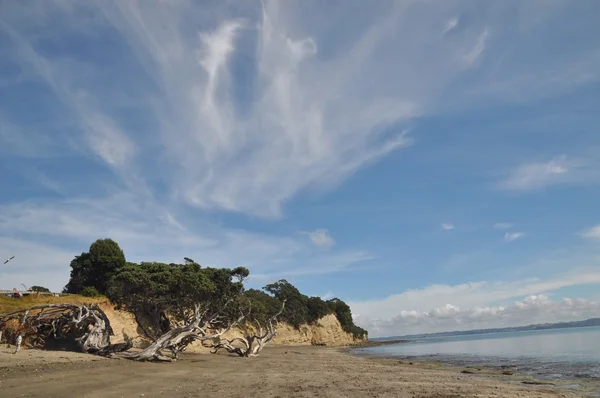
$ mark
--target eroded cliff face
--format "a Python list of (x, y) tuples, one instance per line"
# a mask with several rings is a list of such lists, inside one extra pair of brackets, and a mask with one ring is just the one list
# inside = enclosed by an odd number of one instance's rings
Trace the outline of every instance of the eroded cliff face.
[[(344, 331), (336, 316), (331, 314), (320, 319), (317, 323), (312, 325), (304, 324), (297, 329), (291, 325), (284, 323), (279, 323), (277, 327), (277, 336), (273, 339), (272, 344), (322, 345), (331, 346), (346, 346), (360, 343), (365, 340), (358, 339), (354, 339), (352, 335)], [(243, 336), (243, 331), (237, 328), (224, 335), (224, 338), (229, 339)]]
[(316, 324), (312, 325), (301, 325), (299, 330), (288, 324), (280, 324), (277, 330), (278, 333), (273, 342), (277, 344), (299, 344), (314, 345), (343, 346), (350, 345), (359, 343), (365, 340), (356, 339), (349, 333), (345, 332), (342, 327), (337, 318), (334, 314), (330, 314), (318, 320)]
[[(271, 344), (308, 345), (344, 346), (357, 344), (366, 340), (354, 339), (352, 335), (343, 330), (337, 318), (333, 313), (322, 318), (314, 325), (302, 324), (298, 330), (291, 325), (283, 323), (279, 323), (277, 329), (277, 335), (273, 340)], [(124, 311), (115, 310), (112, 304), (107, 303), (101, 305), (109, 319), (115, 335), (111, 340), (116, 343), (124, 340), (124, 334), (134, 339), (134, 345), (141, 348), (149, 343), (138, 326), (132, 313)], [(229, 339), (243, 336), (243, 331), (239, 328), (234, 328), (222, 337)], [(207, 350), (200, 342), (196, 342), (189, 347), (188, 352), (206, 352)]]

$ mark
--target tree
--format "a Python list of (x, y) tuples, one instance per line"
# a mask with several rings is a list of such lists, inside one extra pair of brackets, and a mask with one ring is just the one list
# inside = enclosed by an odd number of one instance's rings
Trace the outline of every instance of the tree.
[(90, 247), (88, 252), (75, 257), (70, 264), (72, 270), (71, 271), (70, 279), (64, 290), (70, 293), (79, 293), (86, 287), (95, 287), (99, 293), (105, 294), (107, 290), (109, 281), (126, 263), (125, 257), (123, 252), (117, 243), (111, 239), (97, 239)]
[(332, 312), (326, 302), (319, 297), (309, 297), (306, 302), (307, 308), (307, 319), (308, 323), (313, 323)]
[(308, 322), (307, 300), (308, 300), (307, 296), (303, 295), (300, 291), (286, 280), (282, 279), (274, 283), (266, 285), (263, 289), (271, 294), (280, 301), (286, 301), (286, 307), (282, 314), (281, 319), (289, 323), (297, 328), (302, 324)]
[(318, 297), (308, 297), (302, 294), (299, 290), (286, 280), (282, 279), (277, 282), (267, 285), (263, 289), (271, 294), (276, 298), (280, 300), (287, 300), (285, 309), (280, 318), (297, 328), (304, 323), (312, 323), (329, 314), (335, 314), (344, 331), (350, 333), (356, 338), (363, 338), (367, 335), (367, 331), (359, 327), (354, 324), (350, 308), (346, 303), (337, 298), (331, 299), (326, 302)]
[[(224, 349), (230, 353), (234, 353), (242, 357), (251, 357), (258, 356), (264, 347), (276, 336), (277, 331), (273, 322), (277, 322), (277, 318), (284, 310), (286, 301), (284, 300), (281, 304), (278, 312), (268, 318), (266, 324), (267, 326), (265, 330), (260, 321), (255, 320), (256, 330), (251, 330), (246, 324), (244, 337), (240, 337), (228, 340), (220, 337), (216, 338), (216, 344), (212, 353), (217, 353), (220, 349)], [(240, 343), (241, 345), (236, 345), (233, 343)]]
[(352, 334), (356, 338), (363, 338), (367, 336), (367, 331), (359, 327), (354, 324), (352, 316), (350, 307), (343, 301), (337, 298), (334, 298), (327, 301), (327, 304), (331, 310), (331, 311), (335, 313), (337, 318), (341, 325), (343, 330), (347, 332)]
[(127, 338), (125, 343), (115, 344), (110, 344), (110, 336), (114, 334), (108, 318), (101, 308), (95, 305), (89, 306), (69, 304), (44, 304), (23, 309), (19, 309), (6, 314), (0, 315), (0, 330), (15, 335), (25, 335), (26, 340), (31, 347), (45, 348), (49, 341), (72, 343), (82, 352), (105, 356), (110, 356), (115, 353), (125, 351), (132, 347), (132, 341)]
[[(109, 298), (118, 305), (122, 306), (133, 312), (141, 329), (153, 342), (150, 346), (131, 358), (136, 360), (169, 359), (176, 359), (179, 352), (183, 351), (192, 341), (214, 339), (222, 335), (234, 325), (239, 324), (246, 316), (240, 309), (243, 290), (243, 280), (250, 274), (245, 267), (229, 268), (203, 268), (192, 260), (186, 258), (184, 264), (144, 263), (139, 264), (128, 263), (111, 279), (107, 293)], [(171, 351), (171, 357), (166, 357), (161, 353), (165, 350)]]
[(267, 323), (270, 316), (278, 311), (281, 305), (281, 301), (274, 297), (262, 291), (255, 289), (249, 289), (244, 292), (244, 297), (247, 302), (242, 301), (242, 303), (248, 306), (243, 308), (250, 312), (249, 319), (253, 321), (257, 321), (263, 323)]
[(31, 286), (31, 290), (35, 292), (49, 292), (51, 291), (47, 288), (40, 286), (33, 285), (35, 286)]
[(100, 296), (100, 294), (96, 288), (92, 286), (85, 286), (79, 293), (80, 295), (86, 297), (96, 297)]

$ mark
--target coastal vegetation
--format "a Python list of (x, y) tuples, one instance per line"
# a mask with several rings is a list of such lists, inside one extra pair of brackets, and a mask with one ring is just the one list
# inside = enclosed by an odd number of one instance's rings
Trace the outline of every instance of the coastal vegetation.
[[(250, 274), (246, 267), (224, 268), (205, 267), (185, 256), (183, 263), (127, 262), (123, 251), (116, 242), (110, 239), (99, 239), (91, 245), (89, 251), (76, 256), (71, 262), (70, 278), (63, 292), (91, 298), (105, 296), (119, 308), (133, 313), (140, 329), (151, 344), (140, 352), (123, 354), (129, 359), (142, 360), (173, 360), (194, 341), (211, 342), (215, 352), (222, 349), (240, 356), (255, 356), (277, 335), (276, 326), (278, 322), (285, 322), (298, 329), (304, 324), (314, 324), (327, 315), (335, 315), (344, 331), (359, 339), (364, 339), (368, 333), (354, 324), (349, 306), (338, 298), (328, 300), (304, 295), (287, 280), (280, 280), (258, 289), (245, 289), (244, 282)], [(20, 320), (20, 327), (24, 333), (33, 333), (38, 345), (42, 346), (47, 339), (71, 339), (81, 351), (107, 356), (127, 350), (133, 345), (130, 340), (118, 345), (110, 344), (111, 326), (106, 314), (93, 301), (88, 304), (49, 303), (15, 310), (0, 316), (0, 329), (9, 322)], [(244, 330), (244, 336), (228, 340), (223, 337), (234, 327)]]

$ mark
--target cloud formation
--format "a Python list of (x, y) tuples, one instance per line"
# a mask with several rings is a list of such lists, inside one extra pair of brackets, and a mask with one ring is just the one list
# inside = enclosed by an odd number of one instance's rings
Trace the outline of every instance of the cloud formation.
[(525, 233), (521, 232), (515, 232), (511, 233), (507, 232), (504, 236), (505, 241), (510, 242), (521, 238), (525, 236)]
[(451, 230), (455, 229), (455, 225), (452, 223), (442, 223), (441, 225), (442, 229), (447, 230)]
[(335, 245), (335, 240), (331, 236), (328, 230), (324, 229), (319, 229), (309, 232), (305, 232), (309, 237), (312, 243), (316, 246), (322, 248), (326, 248)]
[[(90, 243), (99, 238), (110, 237), (120, 243), (129, 261), (148, 261), (181, 262), (184, 256), (192, 258), (206, 266), (230, 267), (239, 265), (249, 267), (251, 271), (250, 285), (260, 287), (265, 282), (270, 282), (285, 277), (291, 280), (300, 276), (344, 272), (374, 258), (361, 250), (341, 250), (324, 252), (299, 238), (256, 233), (225, 228), (205, 220), (198, 229), (195, 223), (189, 223), (161, 207), (138, 202), (130, 195), (118, 195), (110, 198), (91, 201), (75, 200), (65, 204), (17, 204), (0, 206), (0, 238), (0, 253), (15, 255), (15, 260), (0, 269), (3, 284), (40, 284), (43, 279), (45, 286), (60, 291), (68, 279), (70, 269), (68, 265), (75, 255), (88, 250)], [(328, 244), (329, 235), (316, 233), (315, 240), (321, 244)], [(46, 241), (66, 243), (42, 243)], [(127, 218), (122, 217), (123, 212), (127, 214)]]
[(596, 239), (600, 239), (600, 225), (597, 225), (583, 232), (582, 236), (586, 238)]
[[(0, 168), (8, 172), (15, 189), (7, 190), (0, 206), (0, 252), (17, 256), (8, 268), (1, 268), (3, 284), (44, 280), (51, 288), (60, 289), (68, 277), (68, 263), (74, 254), (86, 250), (94, 239), (108, 236), (120, 242), (130, 260), (180, 261), (184, 255), (210, 266), (247, 265), (252, 271), (251, 282), (354, 270), (376, 259), (366, 248), (345, 248), (326, 232), (313, 231), (313, 243), (294, 231), (313, 227), (293, 225), (286, 235), (272, 219), (285, 223), (284, 205), (310, 191), (333, 190), (355, 173), (397, 151), (400, 157), (433, 144), (435, 137), (419, 129), (429, 116), (462, 118), (492, 105), (530, 103), (599, 81), (600, 59), (595, 47), (581, 42), (590, 32), (564, 25), (559, 40), (547, 40), (566, 13), (584, 20), (588, 14), (565, 3), (479, 4), (477, 10), (450, 1), (433, 8), (422, 2), (354, 2), (352, 7), (336, 2), (320, 2), (318, 11), (308, 6), (317, 3), (264, 1), (253, 3), (169, 1), (41, 1), (34, 10), (22, 1), (3, 4), (0, 26), (1, 69), (0, 88), (7, 94), (0, 111)], [(529, 160), (511, 170), (499, 186), (506, 190), (523, 192), (561, 184), (581, 184), (597, 178), (600, 169), (591, 157), (551, 157)], [(453, 313), (467, 307), (455, 296), (418, 311)], [(563, 57), (553, 57), (560, 43), (582, 43), (562, 48)], [(404, 306), (385, 307), (388, 314)]]
[(497, 185), (497, 187), (504, 190), (525, 192), (538, 190), (557, 185), (570, 184), (587, 184), (597, 182), (599, 175), (596, 162), (586, 159), (570, 158), (564, 155), (560, 155), (546, 162), (529, 162), (520, 165), (513, 170), (501, 181)]
[[(484, 281), (454, 285), (432, 285), (422, 289), (411, 290), (379, 300), (362, 301), (349, 303), (358, 325), (369, 329), (371, 336), (386, 336), (456, 330), (467, 330), (477, 328), (524, 325), (532, 323), (582, 319), (586, 317), (600, 316), (600, 304), (593, 300), (566, 299), (556, 302), (549, 299), (548, 293), (564, 287), (600, 283), (600, 275), (593, 269), (578, 269), (565, 274), (560, 274), (544, 279), (530, 279), (502, 282), (490, 282)], [(511, 299), (524, 298), (517, 301), (510, 302)]]
[(503, 222), (499, 222), (495, 224), (494, 223), (493, 228), (498, 229), (509, 229), (514, 226), (514, 224)]
[(376, 323), (377, 333), (383, 335), (391, 333), (411, 334), (412, 333), (450, 331), (513, 326), (524, 326), (530, 324), (582, 320), (600, 315), (600, 302), (591, 300), (566, 298), (559, 300), (551, 300), (548, 296), (541, 294), (527, 296), (523, 300), (517, 301), (505, 306), (477, 306), (463, 309), (450, 304), (424, 312), (412, 311), (402, 311), (392, 319)]
[[(58, 132), (56, 139), (68, 141), (72, 151), (97, 155), (129, 185), (152, 192), (159, 186), (168, 190), (171, 198), (207, 210), (221, 210), (280, 218), (283, 204), (304, 190), (334, 188), (358, 170), (387, 155), (412, 144), (415, 138), (407, 134), (417, 117), (435, 113), (446, 107), (445, 91), (459, 83), (464, 88), (451, 102), (465, 110), (482, 98), (507, 97), (496, 88), (518, 88), (520, 94), (535, 91), (537, 96), (556, 88), (548, 84), (544, 76), (563, 77), (586, 74), (588, 82), (595, 79), (600, 61), (579, 62), (588, 54), (574, 54), (553, 65), (546, 75), (537, 73), (538, 63), (520, 53), (505, 54), (501, 69), (494, 58), (480, 64), (491, 47), (491, 34), (513, 23), (500, 11), (487, 18), (472, 18), (463, 24), (464, 9), (456, 5), (429, 9), (418, 3), (403, 2), (373, 7), (369, 3), (349, 8), (326, 4), (324, 12), (339, 16), (332, 21), (323, 21), (297, 3), (268, 1), (233, 9), (226, 4), (195, 7), (193, 2), (129, 2), (125, 4), (96, 0), (83, 3), (74, 1), (46, 2), (33, 15), (18, 1), (6, 7), (0, 28), (10, 39), (7, 53), (21, 69), (20, 82), (46, 84), (67, 110), (76, 128), (68, 134)], [(501, 184), (504, 188), (522, 190), (548, 185), (570, 170), (560, 158), (547, 164), (525, 164)], [(519, 18), (530, 11), (524, 6), (513, 13), (524, 29), (541, 29), (545, 26)], [(52, 46), (77, 37), (88, 52)], [(483, 80), (469, 74), (481, 64), (494, 71)], [(524, 70), (504, 67), (511, 61), (534, 68)], [(105, 59), (107, 41), (114, 56)], [(551, 18), (556, 10), (549, 8), (544, 16)], [(58, 103), (49, 103), (48, 108), (58, 111)], [(528, 86), (547, 88), (529, 91)], [(35, 40), (44, 35), (46, 43)]]

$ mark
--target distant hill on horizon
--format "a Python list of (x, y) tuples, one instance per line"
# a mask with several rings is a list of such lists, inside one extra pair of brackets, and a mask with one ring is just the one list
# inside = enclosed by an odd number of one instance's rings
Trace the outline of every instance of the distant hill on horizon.
[(534, 324), (525, 326), (521, 326), (500, 328), (476, 329), (472, 330), (444, 332), (396, 336), (373, 338), (370, 340), (405, 339), (411, 339), (431, 337), (441, 337), (467, 335), (512, 332), (539, 330), (558, 329), (586, 327), (600, 326), (600, 318), (591, 318), (586, 320), (578, 321), (538, 324)]

